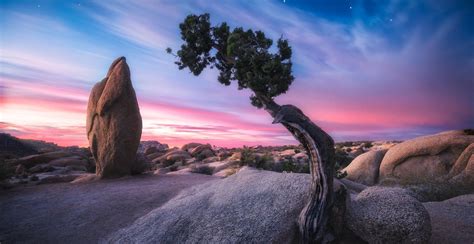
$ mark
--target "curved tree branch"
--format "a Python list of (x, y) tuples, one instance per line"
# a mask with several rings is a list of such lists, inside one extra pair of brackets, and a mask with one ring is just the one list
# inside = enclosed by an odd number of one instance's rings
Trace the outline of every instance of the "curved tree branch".
[(331, 212), (333, 201), (333, 183), (335, 159), (334, 143), (332, 139), (328, 134), (315, 124), (299, 109), (292, 105), (279, 105), (271, 99), (260, 94), (255, 95), (262, 103), (264, 108), (274, 119), (274, 123), (280, 123), (305, 147), (310, 159), (310, 171), (312, 176), (312, 180), (310, 190), (310, 198), (300, 215), (298, 223), (303, 243), (321, 243), (326, 242), (333, 238), (331, 230), (328, 226), (328, 222)]

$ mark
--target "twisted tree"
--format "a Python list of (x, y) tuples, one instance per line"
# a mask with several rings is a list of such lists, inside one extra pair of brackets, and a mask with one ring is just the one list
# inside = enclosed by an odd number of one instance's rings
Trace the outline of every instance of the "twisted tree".
[(286, 92), (293, 81), (291, 56), (292, 50), (287, 40), (279, 38), (277, 42), (277, 52), (271, 54), (269, 50), (273, 43), (272, 39), (267, 38), (262, 31), (245, 30), (241, 27), (232, 29), (225, 23), (211, 27), (208, 13), (201, 15), (189, 15), (179, 26), (181, 33), (181, 37), (184, 42), (176, 53), (167, 47), (167, 52), (173, 54), (177, 59), (176, 63), (181, 70), (187, 68), (197, 77), (206, 67), (215, 68), (219, 71), (218, 81), (227, 86), (236, 81), (239, 89), (249, 89), (253, 92), (250, 98), (252, 105), (265, 110), (274, 118), (273, 123), (281, 123), (304, 147), (310, 157), (310, 170), (312, 177), (310, 198), (300, 215), (298, 222), (302, 241), (308, 243), (322, 243), (331, 240), (333, 230), (328, 225), (333, 203), (333, 182), (335, 159), (334, 142), (328, 134), (315, 124), (299, 109), (292, 105), (280, 105), (273, 101), (275, 97)]

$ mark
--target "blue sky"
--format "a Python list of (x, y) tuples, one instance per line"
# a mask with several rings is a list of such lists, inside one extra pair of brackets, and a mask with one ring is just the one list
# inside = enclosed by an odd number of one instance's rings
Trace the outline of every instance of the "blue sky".
[(268, 36), (275, 39), (283, 35), (292, 44), (295, 81), (288, 93), (277, 98), (277, 102), (296, 104), (337, 140), (384, 139), (404, 139), (445, 130), (471, 127), (474, 123), (474, 38), (472, 33), (474, 4), (469, 1), (428, 0), (424, 1), (272, 1), (268, 0), (248, 1), (4, 1), (0, 2), (1, 15), (0, 75), (1, 129), (16, 136), (50, 140), (66, 145), (75, 144), (86, 145), (85, 128), (85, 111), (89, 92), (93, 85), (104, 77), (111, 62), (118, 56), (126, 56), (132, 73), (132, 80), (138, 96), (144, 122), (143, 139), (154, 139), (178, 145), (190, 141), (209, 142), (218, 145), (286, 144), (295, 142), (282, 127), (270, 124), (271, 118), (263, 111), (257, 110), (249, 104), (248, 91), (237, 91), (236, 87), (225, 87), (216, 82), (216, 71), (207, 71), (198, 77), (177, 69), (173, 57), (165, 53), (165, 47), (178, 48), (180, 44), (178, 24), (189, 14), (209, 13), (214, 24), (225, 21), (231, 25), (263, 30)]

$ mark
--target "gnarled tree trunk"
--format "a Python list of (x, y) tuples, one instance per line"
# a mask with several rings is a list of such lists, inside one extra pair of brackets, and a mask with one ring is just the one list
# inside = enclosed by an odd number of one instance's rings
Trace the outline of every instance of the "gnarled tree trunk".
[(274, 119), (274, 123), (280, 123), (303, 145), (307, 152), (310, 159), (310, 170), (312, 177), (310, 199), (300, 214), (298, 222), (302, 240), (305, 243), (324, 243), (329, 242), (334, 238), (328, 225), (328, 221), (331, 214), (333, 202), (333, 182), (335, 162), (335, 156), (334, 143), (332, 139), (328, 134), (315, 124), (299, 109), (292, 105), (278, 105), (273, 100), (261, 95), (256, 95), (263, 104), (265, 109)]

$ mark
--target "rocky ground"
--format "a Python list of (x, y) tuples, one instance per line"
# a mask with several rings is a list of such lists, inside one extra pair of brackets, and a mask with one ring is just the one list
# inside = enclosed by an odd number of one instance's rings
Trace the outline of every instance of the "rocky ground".
[[(112, 180), (99, 180), (94, 179), (95, 163), (88, 149), (73, 147), (64, 148), (50, 143), (22, 140), (3, 134), (0, 138), (2, 144), (0, 174), (3, 190), (0, 190), (0, 242), (142, 242), (172, 243), (171, 239), (186, 242), (225, 242), (271, 240), (278, 242), (295, 242), (295, 220), (306, 199), (310, 179), (307, 155), (300, 146), (221, 148), (206, 144), (190, 143), (176, 149), (155, 141), (145, 141), (140, 144), (133, 176)], [(474, 236), (474, 138), (472, 130), (446, 132), (401, 142), (346, 142), (336, 144), (336, 165), (339, 181), (351, 192), (347, 207), (344, 237), (352, 241), (361, 237), (369, 243), (423, 242), (428, 240), (432, 243), (472, 243)], [(282, 225), (274, 225), (276, 219)]]
[[(139, 147), (136, 164), (132, 173), (137, 174), (147, 174), (168, 175), (197, 173), (211, 175), (224, 178), (233, 174), (244, 166), (249, 166), (270, 171), (281, 172), (309, 173), (308, 156), (302, 147), (295, 145), (268, 147), (219, 148), (208, 144), (190, 143), (178, 148), (171, 148), (167, 145), (154, 141), (142, 141)], [(9, 145), (0, 152), (0, 180), (3, 180), (2, 187), (9, 188), (21, 185), (34, 185), (74, 181), (79, 177), (95, 172), (95, 162), (88, 148), (68, 147), (60, 147), (54, 144), (40, 141), (22, 140), (3, 134), (4, 145)], [(336, 168), (341, 168), (348, 165), (354, 158), (366, 152), (389, 148), (397, 143), (389, 141), (367, 142), (348, 142), (338, 143), (336, 149), (337, 157)]]
[[(59, 243), (135, 242), (140, 243), (150, 242), (171, 243), (176, 240), (193, 242), (249, 240), (265, 238), (283, 242), (292, 240), (296, 223), (291, 219), (296, 218), (306, 198), (310, 176), (306, 174), (278, 173), (248, 168), (226, 179), (199, 174), (179, 175), (155, 175), (126, 177), (121, 179), (96, 181), (79, 184), (61, 183), (37, 186), (19, 187), (2, 192), (0, 196), (0, 242), (5, 243)], [(430, 215), (432, 229), (430, 243), (471, 243), (474, 237), (473, 220), (474, 212), (474, 195), (470, 194), (440, 202), (428, 202), (423, 204)], [(360, 207), (368, 204), (354, 197), (354, 206)], [(377, 209), (377, 201), (370, 201), (372, 213)], [(414, 211), (410, 204), (405, 204), (404, 211)], [(384, 196), (385, 201), (400, 201), (397, 195), (395, 200)], [(358, 213), (370, 217), (370, 210)], [(395, 229), (389, 228), (388, 233), (397, 233)], [(376, 233), (380, 233), (382, 227), (378, 226)], [(399, 218), (395, 214), (393, 222)], [(396, 213), (400, 210), (394, 210), (390, 213)]]

